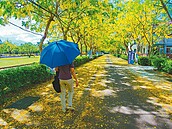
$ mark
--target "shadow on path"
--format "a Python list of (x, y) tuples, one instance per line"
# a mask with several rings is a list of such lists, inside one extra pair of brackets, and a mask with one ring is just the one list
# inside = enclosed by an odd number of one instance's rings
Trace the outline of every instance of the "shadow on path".
[(27, 97), (26, 97), (17, 101), (16, 102), (11, 104), (12, 105), (10, 105), (5, 108), (11, 108), (22, 109), (26, 109), (31, 105), (40, 99), (40, 97), (35, 97), (29, 96)]

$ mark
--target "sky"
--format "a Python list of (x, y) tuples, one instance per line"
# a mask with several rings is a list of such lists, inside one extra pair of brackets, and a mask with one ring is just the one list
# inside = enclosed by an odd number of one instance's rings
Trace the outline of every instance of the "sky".
[[(21, 29), (10, 24), (8, 24), (4, 26), (0, 25), (0, 38), (2, 41), (3, 42), (7, 40), (17, 45), (23, 44), (29, 42), (33, 43), (34, 44), (38, 44), (36, 43), (41, 41), (39, 40), (43, 37), (40, 35), (32, 34), (32, 33), (25, 31)], [(23, 28), (21, 25), (22, 22), (19, 20), (14, 19), (10, 19), (10, 23), (11, 22), (17, 25), (22, 27)]]

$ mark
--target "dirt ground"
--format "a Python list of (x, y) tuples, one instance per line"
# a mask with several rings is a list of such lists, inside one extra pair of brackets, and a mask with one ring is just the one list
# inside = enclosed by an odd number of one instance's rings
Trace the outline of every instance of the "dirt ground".
[(0, 106), (0, 128), (9, 129), (81, 129), (156, 129), (172, 129), (172, 85), (171, 76), (169, 75), (152, 70), (144, 69), (142, 70), (138, 69), (144, 67), (138, 66), (128, 65), (126, 61), (111, 55), (104, 55), (75, 69), (79, 80), (79, 87), (75, 89), (73, 104), (75, 108), (75, 112), (68, 111), (66, 114), (61, 111), (60, 99), (59, 94), (55, 92), (52, 86), (51, 81), (14, 93), (12, 97), (5, 104)]

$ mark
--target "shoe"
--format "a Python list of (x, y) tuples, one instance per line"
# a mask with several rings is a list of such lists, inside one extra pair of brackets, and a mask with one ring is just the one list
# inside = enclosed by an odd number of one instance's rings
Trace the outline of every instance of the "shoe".
[(67, 110), (75, 111), (75, 108), (71, 107), (73, 106), (69, 106), (68, 105)]

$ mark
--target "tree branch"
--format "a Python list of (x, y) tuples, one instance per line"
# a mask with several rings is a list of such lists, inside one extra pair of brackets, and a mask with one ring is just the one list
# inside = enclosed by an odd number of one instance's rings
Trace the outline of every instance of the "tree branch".
[[(33, 4), (45, 11), (56, 17), (59, 21), (60, 22), (66, 24), (65, 22), (60, 19), (59, 15), (52, 12), (43, 7), (32, 0), (27, 0), (29, 1)], [(57, 3), (57, 2), (56, 1), (56, 3)]]
[[(20, 28), (20, 29), (33, 34), (43, 36), (42, 34), (39, 34), (31, 31), (23, 28), (9, 21), (8, 20), (9, 24), (10, 24), (16, 27)], [(3, 17), (2, 19), (4, 20)]]
[(160, 0), (163, 7), (171, 21), (172, 23), (172, 17), (171, 17), (169, 12), (164, 2), (162, 1), (164, 0)]

